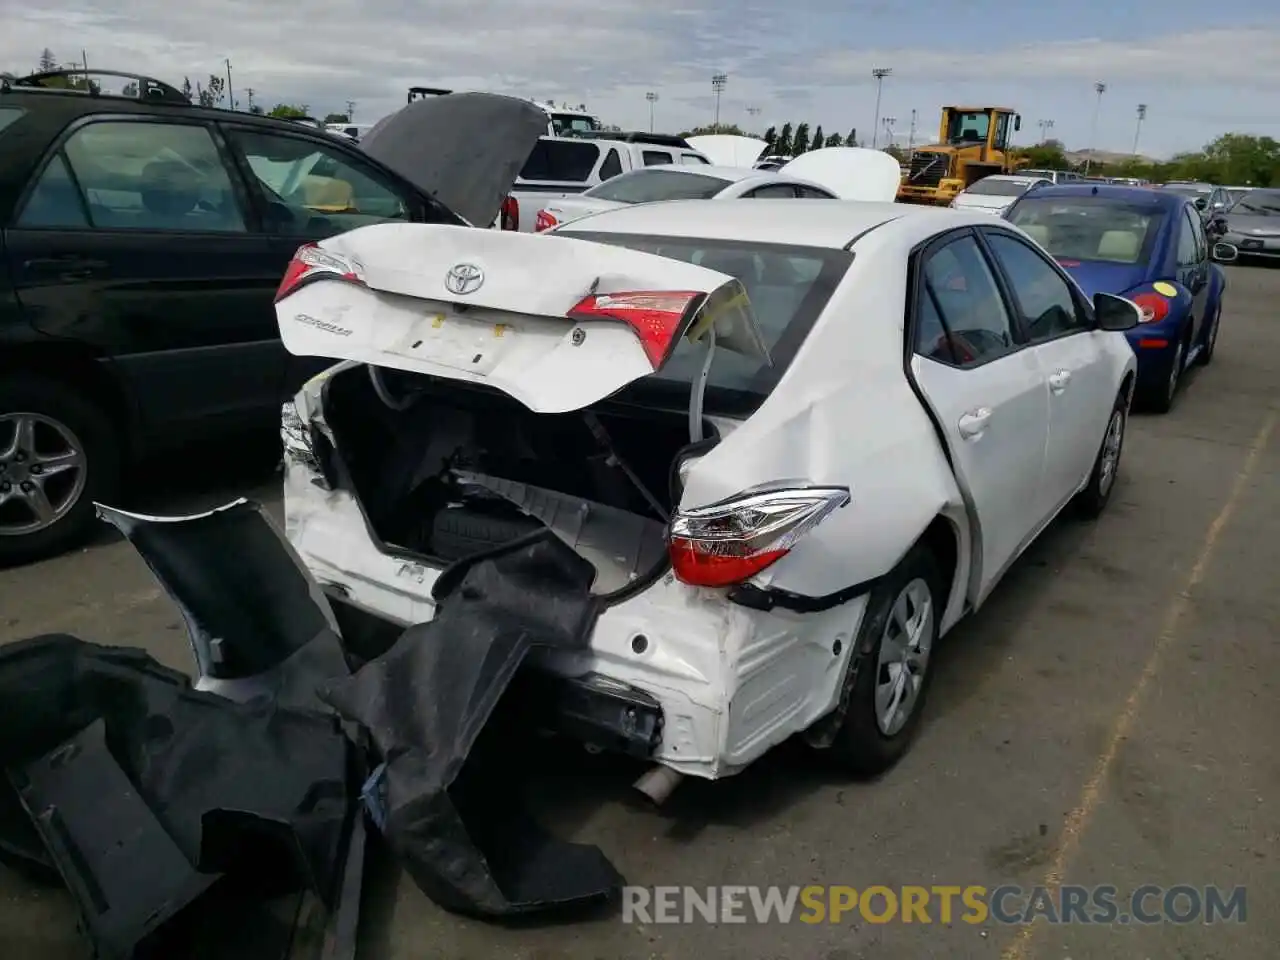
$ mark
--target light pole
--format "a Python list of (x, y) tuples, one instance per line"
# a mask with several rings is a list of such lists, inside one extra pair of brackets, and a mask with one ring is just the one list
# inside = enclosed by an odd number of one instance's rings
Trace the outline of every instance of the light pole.
[(1136, 158), (1138, 154), (1138, 146), (1142, 123), (1146, 117), (1147, 109), (1147, 104), (1139, 104), (1137, 107), (1137, 119), (1132, 152)]
[(1050, 130), (1054, 127), (1055, 123), (1052, 119), (1038, 121), (1041, 133), (1041, 138), (1040, 143), (1043, 144), (1047, 142), (1049, 137), (1048, 132)]
[(718, 131), (720, 124), (720, 114), (721, 96), (727, 84), (727, 75), (723, 73), (713, 75), (711, 82), (715, 100), (714, 122), (713, 127)]
[(883, 124), (886, 130), (886, 135), (889, 147), (894, 145), (893, 127), (896, 122), (896, 117), (885, 117), (883, 120)]
[(657, 92), (646, 92), (645, 97), (649, 104), (650, 132), (653, 133), (655, 129), (655, 103), (659, 100), (659, 96)]
[(353, 100), (346, 101), (347, 111), (347, 119), (348, 123), (354, 123), (354, 111), (356, 104)]
[(227, 93), (229, 105), (231, 110), (235, 111), (235, 101), (232, 83), (231, 65), (228, 57), (225, 61), (227, 80)]
[(876, 149), (877, 143), (878, 130), (880, 123), (880, 115), (881, 96), (883, 81), (885, 77), (889, 76), (892, 72), (892, 68), (873, 68), (872, 75), (877, 84), (877, 91), (875, 109), (875, 118), (873, 124), (873, 140), (872, 149)]
[(914, 138), (917, 126), (917, 110), (912, 108), (911, 115), (911, 119), (909, 131), (908, 154), (908, 163), (914, 155)]
[(1107, 88), (1107, 83), (1098, 80), (1094, 85), (1097, 96), (1092, 126), (1091, 143), (1084, 170), (1085, 176), (1089, 174), (1093, 157), (1096, 150), (1097, 138), (1097, 131), (1100, 113), (1102, 98)]

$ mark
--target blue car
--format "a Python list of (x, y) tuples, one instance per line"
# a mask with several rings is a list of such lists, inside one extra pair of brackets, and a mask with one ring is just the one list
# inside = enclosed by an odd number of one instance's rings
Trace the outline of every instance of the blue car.
[(1205, 233), (1200, 213), (1188, 197), (1172, 191), (1107, 184), (1080, 183), (1042, 187), (1020, 197), (1004, 216), (1038, 242), (1073, 277), (1088, 296), (1103, 292), (1125, 297), (1140, 307), (1144, 321), (1127, 335), (1138, 359), (1138, 400), (1151, 409), (1166, 413), (1174, 402), (1182, 375), (1192, 363), (1208, 364), (1213, 356), (1226, 286), (1226, 273), (1213, 261), (1229, 262), (1239, 256), (1233, 245), (1212, 243)]

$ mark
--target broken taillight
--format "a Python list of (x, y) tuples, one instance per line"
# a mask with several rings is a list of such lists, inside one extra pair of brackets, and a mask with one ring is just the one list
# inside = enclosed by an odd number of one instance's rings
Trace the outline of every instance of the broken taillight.
[(544, 209), (537, 212), (535, 220), (534, 232), (541, 232), (552, 228), (558, 225), (558, 220), (555, 216)]
[(667, 360), (679, 337), (685, 330), (705, 295), (699, 292), (681, 291), (634, 291), (609, 294), (588, 295), (567, 313), (568, 319), (579, 320), (610, 319), (627, 324), (634, 330), (654, 370), (658, 370)]
[(513, 195), (508, 194), (503, 200), (500, 210), (500, 229), (508, 231), (519, 231), (519, 202)]
[(722, 587), (740, 583), (756, 575), (787, 554), (799, 539), (809, 532), (834, 511), (850, 502), (850, 492), (846, 487), (786, 487), (746, 493), (706, 506), (678, 512), (672, 519), (668, 536), (670, 557), (675, 576), (684, 583), (705, 587)]
[(275, 295), (276, 304), (307, 283), (320, 279), (335, 279), (361, 286), (365, 285), (362, 265), (356, 260), (319, 247), (316, 242), (310, 242), (298, 248), (288, 266)]

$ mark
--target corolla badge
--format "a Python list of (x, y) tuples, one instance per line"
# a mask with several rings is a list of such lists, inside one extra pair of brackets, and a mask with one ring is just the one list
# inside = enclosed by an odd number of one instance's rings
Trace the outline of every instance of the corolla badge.
[(484, 284), (484, 271), (475, 264), (461, 263), (450, 268), (445, 277), (445, 286), (448, 291), (457, 295), (467, 295), (475, 292)]

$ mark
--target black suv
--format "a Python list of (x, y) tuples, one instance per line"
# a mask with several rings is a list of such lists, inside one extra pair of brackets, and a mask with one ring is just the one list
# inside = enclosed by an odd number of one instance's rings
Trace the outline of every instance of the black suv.
[(142, 454), (181, 445), (195, 457), (211, 435), (279, 422), (280, 406), (310, 374), (328, 363), (289, 356), (279, 342), (273, 296), (292, 255), (302, 243), (384, 220), (467, 223), (443, 204), (440, 192), (339, 137), (283, 120), (192, 105), (176, 88), (151, 78), (108, 71), (86, 73), (53, 72), (0, 83), (0, 565), (22, 562), (60, 552), (85, 534), (92, 524), (92, 501), (115, 501), (124, 469)]

